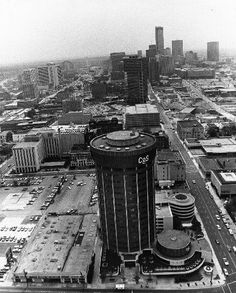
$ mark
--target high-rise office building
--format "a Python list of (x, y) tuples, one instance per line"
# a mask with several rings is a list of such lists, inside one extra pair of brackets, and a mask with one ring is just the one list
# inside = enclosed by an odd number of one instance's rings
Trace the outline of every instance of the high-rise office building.
[(155, 34), (156, 44), (157, 52), (160, 54), (164, 54), (164, 42), (163, 27), (155, 27)]
[(172, 56), (168, 56), (160, 55), (158, 57), (158, 71), (159, 75), (170, 75), (174, 73), (174, 60)]
[(111, 73), (111, 79), (114, 80), (120, 80), (124, 79), (124, 68), (123, 59), (125, 56), (125, 52), (114, 52), (116, 53), (111, 53), (110, 56), (112, 70)]
[(127, 94), (127, 104), (129, 105), (133, 105), (141, 103), (145, 103), (147, 99), (147, 88), (148, 68), (147, 59), (143, 57), (140, 57), (136, 55), (129, 55), (131, 56), (124, 57), (124, 67), (126, 84)]
[(142, 57), (142, 50), (138, 50), (137, 53), (138, 56), (141, 57)]
[(164, 55), (171, 56), (171, 49), (168, 47), (167, 46), (164, 50)]
[(38, 67), (38, 82), (39, 86), (49, 86), (49, 76), (48, 67), (46, 66), (42, 66)]
[(61, 84), (62, 80), (62, 71), (60, 66), (51, 62), (51, 63), (46, 64), (48, 65), (38, 67), (38, 82), (39, 86), (47, 86), (54, 89)]
[(187, 64), (196, 65), (198, 62), (198, 57), (196, 52), (191, 51), (187, 51), (186, 53), (185, 51), (185, 61)]
[(39, 93), (38, 89), (37, 80), (37, 70), (33, 68), (29, 69), (25, 69), (21, 75), (20, 74), (19, 80), (20, 86), (23, 92), (23, 98), (26, 99), (33, 99), (38, 98)]
[(183, 40), (172, 40), (172, 55), (174, 59), (174, 60), (178, 60), (179, 57), (183, 57)]
[(106, 245), (107, 249), (122, 253), (133, 253), (138, 252), (146, 248), (150, 248), (154, 240), (155, 223), (154, 200), (155, 193), (154, 184), (154, 162), (156, 151), (156, 143), (155, 139), (152, 135), (130, 131), (118, 131), (94, 138), (90, 144), (90, 150), (96, 166), (99, 200), (99, 206), (101, 227), (104, 244)]
[(149, 45), (149, 49), (147, 50), (146, 51), (146, 56), (147, 58), (154, 57), (157, 55), (157, 51), (156, 46), (155, 44), (151, 44), (153, 45)]
[(208, 42), (207, 45), (207, 61), (219, 61), (219, 42), (215, 42), (215, 41), (213, 42)]
[(157, 52), (156, 45), (154, 44), (150, 45), (149, 44), (149, 48), (150, 49), (146, 50), (146, 55), (148, 63), (148, 77), (151, 84), (155, 84), (159, 79), (158, 69), (157, 62), (157, 56), (156, 58)]
[(159, 64), (157, 56), (153, 57), (150, 57), (148, 63), (148, 74), (149, 80), (152, 85), (156, 84), (159, 80), (160, 75), (159, 74)]

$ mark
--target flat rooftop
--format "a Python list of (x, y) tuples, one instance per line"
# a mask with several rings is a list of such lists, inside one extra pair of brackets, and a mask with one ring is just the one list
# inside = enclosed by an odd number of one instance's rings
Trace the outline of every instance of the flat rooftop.
[(136, 114), (140, 114), (159, 113), (156, 105), (146, 104), (137, 104), (134, 106), (127, 106), (125, 110), (125, 113), (131, 115)]
[(219, 170), (220, 168), (220, 167), (216, 159), (212, 159), (204, 157), (199, 157), (198, 159), (203, 167), (206, 171), (215, 170)]
[(155, 193), (155, 203), (156, 205), (169, 204), (173, 203), (179, 206), (186, 206), (194, 204), (195, 200), (195, 198), (189, 193), (181, 192), (173, 193), (173, 191), (171, 190), (169, 191), (165, 190), (161, 190)]
[(177, 122), (177, 125), (179, 125), (183, 128), (198, 126), (196, 127), (202, 127), (202, 125), (196, 120), (181, 120)]
[(234, 145), (236, 144), (236, 140), (230, 137), (226, 137), (228, 138), (215, 138), (204, 140), (199, 140), (200, 144), (203, 146), (217, 146), (230, 145)]
[(29, 276), (60, 275), (58, 276), (70, 275), (79, 276), (81, 273), (86, 275), (93, 254), (97, 230), (97, 216), (93, 214), (88, 214), (83, 216), (73, 215), (65, 215), (54, 217), (48, 216), (34, 235), (30, 239), (27, 245), (27, 250), (25, 250), (15, 272), (16, 275), (23, 275), (25, 269)]
[(161, 206), (156, 206), (156, 216), (157, 218), (162, 217), (160, 218), (172, 217), (173, 215), (171, 211), (171, 209), (169, 205), (163, 205)]
[(32, 142), (21, 142), (17, 143), (14, 147), (13, 145), (13, 149), (26, 148), (30, 147), (34, 147), (38, 145), (40, 142), (41, 141), (36, 141)]
[(236, 153), (236, 144), (232, 144), (232, 145), (213, 146), (203, 146), (204, 151), (207, 153), (217, 154)]
[(180, 151), (173, 151), (169, 149), (164, 150), (164, 148), (162, 151), (158, 151), (157, 154), (157, 160), (158, 162), (165, 161), (176, 161), (184, 163), (184, 162), (179, 152)]
[(236, 182), (236, 174), (233, 172), (220, 172), (220, 176), (222, 176), (222, 178), (223, 178), (225, 182)]
[(185, 232), (177, 230), (166, 230), (157, 235), (157, 241), (163, 246), (168, 249), (175, 249), (173, 250), (179, 249), (183, 249), (188, 245), (190, 244), (190, 238)]

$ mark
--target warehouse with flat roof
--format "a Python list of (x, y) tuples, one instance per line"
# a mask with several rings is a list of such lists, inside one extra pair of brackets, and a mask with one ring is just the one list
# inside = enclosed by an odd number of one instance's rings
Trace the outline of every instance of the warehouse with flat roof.
[(88, 214), (84, 215), (70, 215), (48, 216), (41, 225), (39, 230), (36, 231), (29, 241), (23, 255), (14, 272), (14, 282), (50, 282), (73, 283), (86, 283), (89, 268), (93, 261), (95, 241), (97, 233), (97, 216), (94, 214)]
[(133, 106), (127, 106), (125, 110), (125, 128), (127, 129), (131, 129), (137, 127), (156, 127), (160, 126), (160, 114), (157, 109), (156, 105), (146, 104), (137, 104)]

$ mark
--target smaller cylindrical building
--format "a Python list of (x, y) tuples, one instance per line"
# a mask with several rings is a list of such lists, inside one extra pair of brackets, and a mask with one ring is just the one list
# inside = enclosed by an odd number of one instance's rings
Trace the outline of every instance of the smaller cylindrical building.
[(160, 251), (164, 256), (171, 257), (182, 257), (188, 254), (191, 248), (191, 243), (190, 238), (187, 234), (182, 231), (176, 230), (166, 230), (157, 235), (157, 239), (156, 246), (159, 252)]
[(191, 223), (192, 220), (194, 216), (195, 200), (195, 199), (191, 194), (183, 193), (176, 193), (178, 194), (173, 194), (170, 198), (169, 202), (171, 210), (173, 215), (177, 216), (182, 222)]

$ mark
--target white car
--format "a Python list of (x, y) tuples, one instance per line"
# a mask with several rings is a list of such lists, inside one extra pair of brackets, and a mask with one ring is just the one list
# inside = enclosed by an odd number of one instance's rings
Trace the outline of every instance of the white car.
[(228, 270), (225, 268), (223, 268), (223, 269), (225, 276), (226, 276), (230, 275), (228, 274)]
[(219, 220), (220, 220), (220, 216), (219, 215), (215, 215), (216, 219)]
[(228, 261), (224, 256), (223, 260), (225, 265), (228, 266), (229, 266), (229, 262)]
[(221, 230), (221, 229), (220, 225), (216, 225), (217, 229), (220, 230)]

